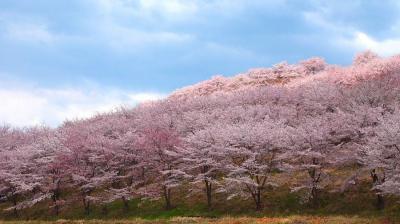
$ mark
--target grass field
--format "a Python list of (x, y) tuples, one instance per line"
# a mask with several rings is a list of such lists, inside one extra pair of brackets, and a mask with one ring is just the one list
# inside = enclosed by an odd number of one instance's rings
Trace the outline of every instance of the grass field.
[(290, 216), (288, 217), (276, 217), (272, 218), (264, 217), (259, 218), (239, 217), (226, 217), (211, 219), (213, 218), (202, 218), (180, 217), (176, 217), (169, 219), (143, 220), (145, 219), (119, 220), (73, 220), (75, 221), (67, 220), (45, 221), (8, 221), (0, 222), (0, 224), (37, 224), (41, 223), (74, 224), (81, 224), (85, 223), (94, 224), (127, 224), (131, 223), (146, 224), (154, 223), (155, 224), (205, 224), (209, 223), (218, 224), (259, 224), (263, 223), (274, 224), (383, 224), (398, 223), (395, 221), (384, 218), (363, 218), (357, 217), (333, 216), (329, 217), (307, 216)]
[(386, 198), (386, 209), (378, 211), (374, 205), (376, 197), (370, 190), (370, 184), (366, 183), (357, 188), (345, 193), (326, 192), (321, 195), (321, 204), (317, 209), (302, 203), (297, 193), (292, 193), (288, 187), (282, 187), (278, 189), (272, 189), (264, 195), (264, 202), (262, 211), (256, 211), (252, 200), (242, 200), (238, 199), (231, 201), (224, 200), (225, 195), (215, 195), (212, 210), (207, 209), (203, 195), (199, 195), (190, 199), (179, 197), (181, 192), (174, 192), (176, 197), (173, 201), (174, 209), (165, 210), (163, 201), (144, 201), (136, 199), (129, 201), (129, 210), (125, 210), (122, 201), (118, 200), (106, 205), (107, 210), (105, 214), (103, 205), (93, 205), (89, 215), (85, 214), (82, 206), (79, 202), (63, 207), (59, 216), (55, 216), (49, 207), (52, 203), (46, 202), (40, 203), (32, 208), (20, 211), (18, 217), (14, 217), (12, 213), (2, 211), (10, 204), (0, 204), (0, 220), (0, 224), (16, 224), (57, 223), (61, 224), (74, 223), (124, 224), (133, 223), (145, 224), (152, 223), (157, 224), (180, 223), (195, 224), (199, 223), (232, 224), (258, 223), (285, 224), (390, 224), (400, 224), (400, 207), (397, 198)]

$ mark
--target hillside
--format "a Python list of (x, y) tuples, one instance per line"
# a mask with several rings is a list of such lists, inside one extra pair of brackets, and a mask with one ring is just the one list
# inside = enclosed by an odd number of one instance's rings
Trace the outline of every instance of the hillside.
[(307, 60), (301, 61), (297, 64), (289, 64), (286, 62), (279, 63), (270, 68), (264, 68), (252, 69), (245, 73), (239, 74), (232, 77), (214, 76), (212, 79), (201, 82), (197, 84), (180, 89), (172, 93), (171, 98), (182, 98), (208, 95), (219, 92), (228, 92), (257, 87), (278, 85), (290, 87), (298, 85), (305, 85), (309, 82), (320, 81), (330, 81), (334, 83), (353, 84), (358, 81), (365, 80), (371, 80), (377, 78), (382, 78), (391, 73), (396, 73), (400, 71), (399, 56), (387, 58), (380, 58), (374, 53), (368, 51), (358, 54), (354, 59), (353, 64), (347, 67), (342, 67), (328, 64), (321, 58), (311, 58)]
[(356, 56), (352, 65), (345, 67), (326, 64), (321, 58), (312, 58), (293, 65), (281, 63), (269, 68), (256, 69), (228, 78), (220, 76), (176, 91), (166, 99), (142, 104), (135, 107), (98, 115), (88, 119), (67, 121), (58, 128), (34, 127), (20, 129), (6, 126), (0, 128), (0, 219), (108, 218), (113, 219), (140, 217), (145, 219), (166, 218), (177, 216), (204, 216), (219, 217), (228, 215), (275, 216), (292, 214), (374, 216), (381, 220), (397, 220), (400, 179), (400, 55), (382, 59), (370, 51)]

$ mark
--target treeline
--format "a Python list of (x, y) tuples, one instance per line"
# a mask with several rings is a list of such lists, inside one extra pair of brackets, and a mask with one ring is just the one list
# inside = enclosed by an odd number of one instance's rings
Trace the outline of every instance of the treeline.
[[(0, 202), (10, 205), (5, 209), (17, 215), (23, 209), (44, 201), (48, 201), (53, 214), (58, 215), (63, 208), (79, 202), (89, 215), (93, 204), (105, 205), (116, 200), (121, 200), (128, 211), (130, 199), (135, 198), (163, 199), (167, 210), (173, 206), (172, 194), (179, 194), (178, 190), (183, 184), (190, 195), (178, 195), (189, 198), (197, 194), (204, 194), (204, 200), (211, 210), (216, 193), (226, 195), (226, 200), (235, 197), (252, 199), (257, 210), (263, 207), (263, 195), (268, 188), (288, 184), (303, 197), (304, 202), (318, 206), (325, 188), (333, 186), (329, 171), (346, 165), (356, 167), (336, 191), (344, 191), (351, 186), (356, 186), (359, 173), (369, 172), (372, 186), (371, 191), (376, 192), (379, 210), (384, 207), (385, 195), (400, 195), (400, 57), (380, 58), (369, 51), (357, 56), (353, 65), (348, 67), (328, 66), (320, 58), (304, 61), (297, 65), (279, 64), (272, 68), (255, 71), (229, 79), (218, 78), (181, 90), (164, 100), (140, 105), (132, 109), (121, 109), (113, 113), (97, 115), (91, 119), (68, 121), (56, 129), (43, 127), (19, 128), (4, 126), (0, 128)], [(281, 175), (292, 178), (282, 180)]]

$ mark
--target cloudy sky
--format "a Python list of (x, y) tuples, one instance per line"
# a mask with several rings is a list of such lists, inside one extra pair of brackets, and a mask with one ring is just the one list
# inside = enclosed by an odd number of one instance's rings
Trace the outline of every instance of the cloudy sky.
[(216, 74), (232, 75), (256, 67), (266, 67), (284, 60), (292, 63), (311, 56), (323, 56), (329, 63), (349, 65), (355, 52), (370, 49), (384, 56), (400, 53), (400, 1), (371, 0), (367, 1), (268, 0), (59, 0), (0, 0), (0, 122), (19, 126), (41, 124), (56, 126), (66, 119), (89, 116), (94, 113), (110, 110), (118, 105), (132, 106), (139, 102), (164, 97), (175, 89), (207, 79)]

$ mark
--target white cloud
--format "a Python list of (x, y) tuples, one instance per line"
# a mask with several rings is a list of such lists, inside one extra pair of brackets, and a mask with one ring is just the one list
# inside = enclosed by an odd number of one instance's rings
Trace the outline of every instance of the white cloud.
[(92, 0), (91, 2), (95, 10), (95, 19), (92, 26), (95, 30), (96, 38), (107, 44), (112, 48), (121, 51), (136, 51), (142, 47), (157, 44), (183, 44), (192, 41), (196, 41), (196, 36), (194, 32), (186, 31), (179, 31), (179, 27), (183, 24), (209, 23), (210, 16), (237, 16), (239, 12), (246, 10), (249, 7), (265, 7), (274, 8), (285, 4), (286, 0), (272, 0), (267, 2), (260, 0), (255, 0), (251, 1), (243, 0), (213, 0), (209, 1), (199, 0)]
[(33, 44), (52, 44), (59, 40), (62, 36), (55, 33), (50, 30), (48, 25), (49, 23), (45, 19), (38, 17), (34, 15), (28, 15), (8, 12), (0, 11), (0, 35), (5, 38), (11, 41), (23, 42)]
[(325, 10), (321, 9), (321, 11), (317, 12), (313, 11), (309, 11), (303, 12), (303, 17), (308, 23), (322, 28), (326, 30), (336, 31), (340, 31), (344, 28), (340, 26), (337, 26), (329, 21), (325, 18), (324, 17), (322, 12), (320, 12)]
[(0, 123), (5, 123), (18, 126), (27, 126), (31, 125), (44, 124), (52, 126), (56, 126), (66, 119), (85, 118), (92, 116), (99, 112), (108, 112), (120, 106), (132, 106), (138, 103), (153, 100), (164, 98), (164, 94), (148, 92), (133, 92), (116, 89), (92, 88), (85, 89), (80, 88), (49, 89), (30, 87), (6, 87), (2, 86), (0, 90), (1, 107), (0, 108)]
[(53, 43), (56, 39), (55, 35), (51, 33), (48, 29), (46, 25), (42, 24), (24, 23), (10, 23), (6, 25), (6, 36), (12, 40), (24, 41), (27, 42), (47, 44)]
[(152, 20), (154, 16), (160, 17), (166, 20), (175, 22), (182, 21), (193, 15), (197, 12), (199, 5), (199, 1), (175, 0), (140, 0), (136, 1), (130, 0), (97, 0), (92, 2), (97, 6), (97, 8), (103, 16), (112, 17), (134, 17), (148, 20)]
[[(337, 24), (333, 21), (329, 21), (323, 14), (328, 14), (324, 8), (320, 8), (320, 11), (316, 12), (304, 12), (303, 15), (305, 20), (309, 23), (317, 26), (331, 33), (330, 40), (337, 46), (342, 48), (349, 49), (356, 51), (361, 51), (370, 50), (382, 56), (388, 56), (400, 53), (400, 38), (389, 38), (381, 40), (377, 40), (373, 38), (366, 33), (359, 30), (354, 27), (350, 26), (344, 26), (341, 24)], [(392, 28), (392, 31), (397, 29), (399, 25), (395, 24)]]
[(106, 43), (114, 49), (121, 51), (129, 51), (136, 50), (139, 48), (154, 44), (167, 44), (180, 43), (192, 40), (193, 38), (191, 35), (165, 31), (145, 31), (132, 28), (128, 27), (120, 26), (114, 23), (109, 23), (100, 28), (101, 32)]
[(61, 32), (51, 28), (58, 24), (40, 16), (4, 13), (0, 13), (0, 25), (3, 25), (6, 37), (12, 41), (23, 41), (27, 43), (51, 44), (55, 45), (72, 42), (79, 42), (83, 44), (97, 44), (104, 45), (118, 51), (137, 51), (149, 46), (156, 45), (183, 44), (196, 40), (196, 35), (192, 32), (179, 30), (179, 25), (192, 23), (196, 21), (200, 23), (209, 22), (210, 15), (217, 16), (235, 16), (249, 7), (267, 6), (271, 8), (285, 4), (285, 0), (272, 0), (267, 3), (261, 0), (248, 1), (246, 0), (213, 0), (209, 1), (197, 0), (90, 0), (81, 2), (92, 11), (81, 17), (81, 21), (87, 32), (72, 34), (67, 31)]
[(164, 94), (154, 93), (136, 93), (134, 94), (128, 94), (129, 98), (133, 100), (133, 102), (140, 102), (152, 101), (164, 98), (165, 96)]
[(204, 50), (210, 54), (214, 55), (218, 55), (222, 57), (229, 58), (245, 58), (245, 60), (251, 60), (254, 62), (264, 62), (272, 59), (265, 55), (259, 54), (256, 52), (248, 49), (221, 43), (213, 42), (207, 42), (200, 46), (200, 49), (204, 51)]
[(188, 16), (190, 16), (196, 13), (199, 7), (198, 2), (194, 1), (180, 0), (166, 0), (162, 1), (156, 0), (140, 0), (139, 2), (140, 6), (139, 10), (140, 10), (145, 13), (151, 12), (156, 13), (161, 13), (165, 16), (163, 17), (168, 17), (175, 20), (182, 19)]
[(218, 15), (226, 15), (228, 14), (235, 15), (239, 12), (245, 10), (249, 7), (261, 7), (273, 9), (287, 5), (287, 0), (271, 0), (267, 1), (261, 0), (206, 0), (208, 1), (202, 0), (92, 0), (91, 2), (102, 15), (125, 16), (129, 16), (140, 17), (141, 19), (152, 20), (156, 17), (164, 21), (173, 22), (186, 22), (194, 17), (207, 15), (208, 12), (218, 13)]
[[(190, 34), (182, 32), (178, 32), (165, 24), (171, 24), (180, 21), (186, 21), (186, 19), (196, 12), (196, 5), (193, 1), (173, 0), (156, 1), (154, 0), (140, 0), (136, 1), (130, 0), (93, 0), (91, 2), (96, 12), (89, 28), (93, 30), (91, 39), (106, 45), (112, 49), (118, 51), (127, 52), (143, 50), (144, 47), (155, 45), (181, 44), (193, 40), (194, 36)], [(144, 26), (139, 24), (147, 24)]]
[(365, 33), (357, 31), (354, 35), (353, 39), (350, 40), (350, 42), (353, 46), (359, 50), (370, 50), (382, 56), (388, 56), (400, 53), (400, 38), (395, 39), (389, 38), (391, 39), (386, 39), (379, 41), (369, 36)]

